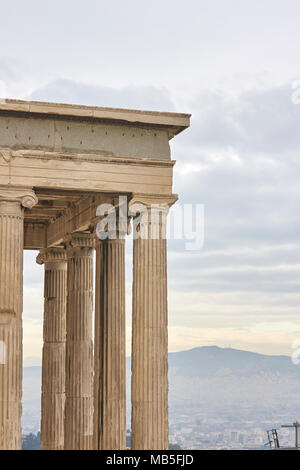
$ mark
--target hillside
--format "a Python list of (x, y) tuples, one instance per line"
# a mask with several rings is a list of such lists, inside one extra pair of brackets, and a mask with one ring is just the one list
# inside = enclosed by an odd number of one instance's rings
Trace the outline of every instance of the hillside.
[[(292, 413), (300, 411), (300, 370), (300, 366), (294, 366), (288, 356), (270, 356), (228, 348), (221, 348), (214, 346), (193, 349), (169, 354), (169, 397), (171, 416), (177, 407), (188, 409), (190, 407), (204, 409), (211, 415), (223, 408), (234, 414), (237, 409), (243, 411), (246, 420), (248, 410), (251, 415), (253, 410), (276, 414), (277, 410), (286, 410)], [(24, 367), (23, 421), (24, 429), (37, 430), (39, 426), (41, 367)], [(128, 414), (129, 419), (130, 387), (130, 358), (127, 358), (127, 388)]]

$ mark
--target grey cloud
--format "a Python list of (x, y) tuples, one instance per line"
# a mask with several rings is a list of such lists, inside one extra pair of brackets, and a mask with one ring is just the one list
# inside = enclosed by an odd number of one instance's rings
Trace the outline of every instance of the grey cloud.
[[(299, 186), (300, 162), (299, 156), (300, 136), (297, 130), (300, 114), (300, 107), (291, 103), (288, 86), (262, 92), (249, 92), (241, 97), (234, 105), (224, 97), (220, 97), (221, 105), (218, 109), (218, 100), (205, 97), (209, 104), (201, 109), (201, 100), (194, 106), (199, 106), (200, 113), (192, 122), (189, 136), (183, 134), (179, 143), (173, 145), (173, 154), (178, 163), (178, 171), (175, 170), (175, 191), (181, 195), (181, 202), (201, 203), (205, 205), (206, 218), (205, 223), (206, 241), (207, 247), (224, 246), (235, 243), (253, 246), (259, 242), (278, 243), (297, 242), (300, 229), (299, 214), (300, 191)], [(218, 132), (218, 125), (222, 130)], [(275, 137), (271, 139), (271, 132)], [(203, 112), (203, 124), (201, 118)], [(189, 165), (189, 171), (185, 171)]]
[[(227, 271), (217, 270), (213, 272), (208, 272), (204, 266), (199, 266), (197, 270), (190, 272), (181, 265), (181, 276), (183, 276), (183, 280), (178, 277), (177, 282), (175, 282), (172, 275), (169, 286), (178, 289), (178, 283), (182, 292), (197, 292), (206, 293), (211, 292), (215, 293), (228, 292), (252, 292), (285, 293), (298, 294), (300, 285), (300, 283), (297, 279), (297, 274), (299, 275), (300, 270), (296, 273), (292, 270), (279, 271), (275, 270), (273, 272), (265, 271), (261, 268), (251, 270), (246, 268), (243, 270), (232, 269)], [(297, 305), (299, 305), (300, 297), (299, 294), (297, 300)], [(286, 298), (283, 305), (288, 304)], [(174, 269), (172, 266), (170, 269)]]
[[(175, 291), (199, 293), (205, 298), (212, 293), (252, 293), (256, 300), (258, 293), (268, 293), (271, 297), (278, 293), (282, 299), (276, 298), (276, 302), (282, 305), (281, 314), (291, 314), (283, 309), (285, 305), (300, 305), (298, 296), (300, 272), (299, 218), (300, 194), (299, 184), (300, 164), (299, 156), (300, 136), (298, 130), (300, 107), (291, 103), (291, 89), (288, 85), (263, 91), (248, 92), (233, 100), (224, 94), (203, 93), (194, 105), (196, 111), (190, 129), (177, 138), (173, 145), (173, 155), (178, 163), (175, 173), (175, 192), (181, 194), (181, 203), (201, 203), (205, 205), (205, 243), (201, 253), (184, 253), (184, 242), (169, 241), (170, 287)], [(260, 303), (266, 307), (267, 302), (264, 298)], [(245, 296), (245, 305), (250, 299)]]
[(230, 247), (226, 247), (221, 250), (212, 250), (204, 249), (198, 252), (175, 252), (171, 250), (169, 257), (169, 263), (174, 265), (186, 261), (189, 271), (198, 268), (200, 264), (204, 269), (227, 268), (227, 267), (236, 268), (243, 266), (250, 268), (263, 269), (275, 269), (279, 266), (289, 266), (294, 269), (300, 267), (300, 244), (296, 245), (270, 245), (257, 245), (249, 249), (240, 245), (238, 248)]
[(292, 101), (292, 95), (293, 91), (290, 83), (283, 86), (260, 90), (254, 90), (242, 93), (237, 97), (227, 96), (225, 92), (202, 91), (198, 98), (189, 105), (194, 112), (191, 129), (183, 135), (179, 142), (183, 145), (195, 145), (205, 148), (217, 149), (231, 147), (237, 150), (241, 158), (249, 158), (249, 154), (269, 154), (276, 159), (279, 154), (299, 148), (300, 142), (299, 124), (300, 118), (300, 105), (295, 105)]
[(110, 107), (143, 109), (173, 111), (174, 107), (171, 97), (167, 89), (151, 86), (129, 86), (118, 89), (110, 87), (102, 86), (89, 85), (70, 80), (58, 79), (33, 92), (28, 98), (30, 99), (42, 101), (65, 102), (66, 103)]

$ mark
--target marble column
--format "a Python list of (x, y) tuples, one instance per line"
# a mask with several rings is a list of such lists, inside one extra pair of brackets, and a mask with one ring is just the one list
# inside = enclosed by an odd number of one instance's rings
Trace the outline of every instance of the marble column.
[(93, 446), (93, 356), (92, 333), (93, 291), (93, 259), (94, 235), (74, 233), (67, 241), (68, 270), (67, 281), (68, 290), (67, 305), (67, 331), (66, 354), (66, 392), (65, 415), (65, 450), (90, 450)]
[(22, 321), (23, 299), (23, 249), (24, 227), (24, 208), (32, 208), (37, 202), (36, 195), (29, 189), (0, 188), (0, 449), (12, 450), (21, 448), (22, 380)]
[(107, 232), (108, 239), (102, 240), (96, 239), (96, 292), (95, 315), (95, 366), (94, 389), (94, 448), (99, 449), (117, 450), (126, 448), (126, 348), (125, 303), (125, 237), (127, 230), (127, 222), (121, 230), (120, 226), (112, 239)]
[(63, 248), (50, 248), (41, 251), (37, 258), (37, 263), (45, 265), (44, 294), (43, 356), (42, 369), (42, 405), (41, 428), (41, 446), (43, 450), (64, 450), (64, 419), (65, 397), (65, 374), (66, 352), (66, 317), (67, 295), (67, 263), (66, 250)]
[(168, 449), (168, 320), (167, 297), (167, 256), (166, 241), (164, 233), (166, 216), (168, 209), (165, 209), (151, 218), (150, 204), (142, 200), (146, 205), (146, 211), (134, 229), (133, 254), (132, 354), (132, 449)]

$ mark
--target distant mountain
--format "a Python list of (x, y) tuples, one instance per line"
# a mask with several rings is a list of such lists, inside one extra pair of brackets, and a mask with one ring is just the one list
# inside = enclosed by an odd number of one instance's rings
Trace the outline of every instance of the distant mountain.
[(224, 375), (233, 374), (241, 376), (257, 374), (261, 372), (277, 374), (282, 373), (287, 373), (300, 376), (300, 367), (295, 367), (290, 358), (286, 356), (271, 356), (240, 350), (229, 348), (222, 348), (215, 346), (206, 346), (195, 348), (190, 350), (172, 353), (169, 353), (169, 367), (173, 374), (179, 373), (187, 377), (196, 377), (207, 378), (213, 375)]
[(213, 406), (221, 407), (254, 406), (258, 408), (294, 407), (300, 403), (300, 366), (294, 365), (288, 356), (270, 356), (228, 348), (212, 347), (202, 347), (176, 353), (169, 353), (169, 400), (171, 406), (180, 404), (212, 407)]
[[(228, 348), (220, 348), (216, 346), (206, 346), (169, 354), (169, 400), (171, 410), (177, 407), (204, 407), (208, 410), (227, 408), (250, 408), (271, 410), (282, 409), (296, 409), (300, 403), (300, 366), (293, 365), (289, 356), (270, 356)], [(40, 409), (41, 367), (24, 367), (23, 418), (23, 423), (29, 430), (38, 429)], [(130, 358), (127, 358), (127, 399), (130, 403)]]

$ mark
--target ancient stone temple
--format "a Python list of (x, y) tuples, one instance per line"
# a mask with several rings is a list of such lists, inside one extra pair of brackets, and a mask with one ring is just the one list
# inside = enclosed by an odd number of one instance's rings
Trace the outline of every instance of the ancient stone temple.
[[(167, 263), (163, 216), (177, 199), (172, 190), (173, 168), (175, 162), (171, 160), (169, 140), (189, 126), (190, 115), (7, 100), (0, 104), (0, 417), (0, 449), (16, 449), (21, 448), (23, 250), (40, 250), (36, 260), (44, 271), (44, 309), (41, 435), (42, 449), (124, 449), (126, 445), (125, 296), (125, 242), (130, 223), (137, 233), (155, 232), (155, 237), (133, 237), (132, 374), (132, 449), (168, 449), (168, 420)], [(117, 217), (113, 236), (109, 236), (111, 227), (100, 223), (114, 213)], [(149, 217), (140, 217), (140, 211), (131, 211), (133, 205), (145, 207)], [(152, 207), (163, 207), (158, 217), (152, 217)], [(96, 255), (96, 274), (92, 273)], [(93, 336), (93, 310), (95, 312)]]

